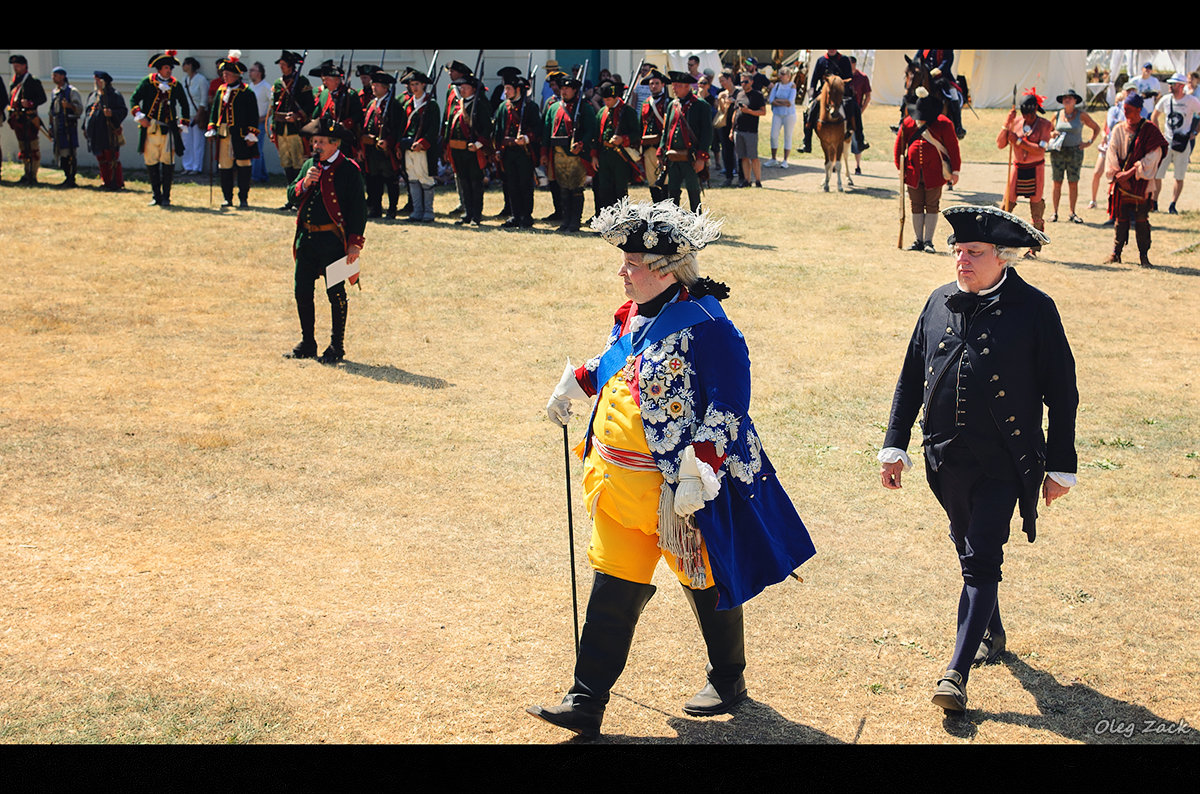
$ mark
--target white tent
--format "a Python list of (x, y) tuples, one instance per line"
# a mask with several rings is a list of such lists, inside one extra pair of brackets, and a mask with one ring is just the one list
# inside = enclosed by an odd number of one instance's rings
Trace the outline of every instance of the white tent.
[[(1040, 95), (1049, 97), (1045, 107), (1058, 107), (1053, 98), (1071, 87), (1084, 96), (1086, 87), (1086, 50), (960, 50), (955, 52), (953, 71), (966, 77), (974, 106), (978, 108), (1007, 108), (1011, 106), (1014, 84), (1019, 98), (1029, 87), (1035, 87)], [(912, 57), (913, 51), (875, 50), (872, 71), (868, 72), (872, 86), (872, 102), (898, 105), (902, 102), (905, 56)], [(865, 58), (859, 54), (860, 66)]]

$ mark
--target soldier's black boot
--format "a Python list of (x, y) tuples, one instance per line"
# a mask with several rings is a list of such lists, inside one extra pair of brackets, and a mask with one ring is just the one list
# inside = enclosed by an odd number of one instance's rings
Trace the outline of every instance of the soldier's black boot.
[(252, 166), (236, 166), (236, 175), (238, 190), (239, 204), (239, 208), (244, 209), (249, 209), (248, 199), (248, 195), (252, 179)]
[(303, 359), (316, 358), (317, 354), (317, 344), (315, 338), (315, 309), (313, 288), (311, 284), (306, 286), (298, 283), (295, 286), (295, 296), (302, 335), (302, 340), (288, 353), (283, 354), (285, 358)]
[(228, 169), (218, 169), (223, 200), (220, 207), (233, 207), (234, 173), (232, 168)]
[(566, 231), (575, 232), (581, 231), (582, 220), (585, 202), (585, 196), (583, 191), (579, 190), (571, 194), (569, 207), (564, 210), (567, 214), (567, 227)]
[(548, 188), (551, 194), (553, 205), (553, 212), (542, 220), (548, 222), (558, 221), (562, 220), (562, 195), (557, 181), (549, 181)]
[(344, 336), (348, 310), (348, 300), (343, 283), (328, 291), (331, 309), (331, 343), (317, 360), (323, 364), (331, 365), (339, 363), (344, 357)]
[(560, 705), (547, 707), (533, 706), (527, 708), (527, 713), (588, 738), (597, 738), (611, 689), (623, 670), (627, 660), (635, 628), (642, 612), (656, 590), (655, 586), (626, 581), (597, 571), (588, 603), (574, 671), (574, 683)]
[(291, 168), (285, 168), (284, 170), (287, 183), (286, 193), (287, 197), (285, 204), (277, 209), (281, 211), (293, 211), (297, 208), (291, 192), (290, 187), (295, 180), (299, 172), (299, 169)]
[(159, 202), (159, 207), (169, 207), (171, 204), (171, 190), (173, 182), (174, 165), (161, 165), (161, 199)]
[(156, 206), (160, 204), (162, 199), (162, 195), (161, 166), (156, 164), (147, 167), (148, 175), (152, 192), (152, 199), (148, 206)]
[(744, 643), (743, 611), (741, 606), (719, 612), (716, 608), (718, 595), (716, 586), (703, 590), (694, 590), (685, 586), (684, 590), (700, 626), (707, 649), (709, 661), (706, 668), (708, 682), (704, 688), (684, 704), (683, 711), (691, 716), (709, 716), (726, 713), (748, 697), (743, 673), (746, 665)]
[(387, 184), (387, 193), (389, 206), (386, 215), (387, 219), (396, 219), (398, 211), (397, 209), (400, 192), (400, 185), (398, 181), (393, 180)]

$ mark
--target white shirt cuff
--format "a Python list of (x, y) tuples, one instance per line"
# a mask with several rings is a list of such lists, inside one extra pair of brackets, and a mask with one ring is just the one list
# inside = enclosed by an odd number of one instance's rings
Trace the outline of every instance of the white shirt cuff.
[(881, 450), (877, 457), (880, 463), (887, 464), (893, 463), (897, 461), (903, 461), (905, 469), (911, 469), (913, 464), (906, 451), (893, 447), (889, 447)]
[(1048, 476), (1059, 485), (1066, 488), (1070, 488), (1076, 486), (1077, 478), (1074, 473), (1054, 472), (1047, 472)]

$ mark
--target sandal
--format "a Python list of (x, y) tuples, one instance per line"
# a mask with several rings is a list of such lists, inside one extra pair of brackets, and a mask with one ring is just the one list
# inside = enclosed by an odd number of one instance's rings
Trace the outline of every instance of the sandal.
[(947, 669), (938, 682), (931, 702), (940, 707), (947, 713), (964, 713), (967, 700), (962, 675), (953, 669)]
[(1058, 213), (1054, 212), (1048, 221), (1053, 222), (1057, 222), (1058, 220)]
[(1097, 205), (1096, 204), (1095, 200), (1091, 200), (1087, 205), (1087, 209), (1095, 209)]
[(1077, 215), (1073, 213), (1069, 216), (1069, 221), (1076, 223), (1082, 224), (1083, 222), (1082, 218)]

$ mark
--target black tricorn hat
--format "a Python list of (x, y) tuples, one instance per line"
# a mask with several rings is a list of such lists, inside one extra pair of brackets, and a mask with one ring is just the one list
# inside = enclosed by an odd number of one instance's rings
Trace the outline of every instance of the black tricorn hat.
[[(27, 58), (23, 55), (18, 54), (14, 54), (9, 56), (8, 63), (11, 64), (15, 64), (28, 65)], [(153, 65), (152, 63), (149, 65)]]
[(324, 115), (310, 121), (301, 128), (301, 134), (309, 136), (320, 136), (337, 139), (341, 141), (353, 141), (353, 133), (343, 125), (339, 123), (330, 115)]
[(331, 76), (343, 77), (343, 70), (335, 64), (332, 59), (328, 59), (309, 71), (309, 75), (318, 77)]
[(601, 98), (620, 98), (624, 96), (625, 86), (619, 83), (607, 81), (600, 85), (599, 89)]
[(946, 209), (942, 213), (953, 228), (953, 232), (948, 239), (949, 244), (979, 242), (1012, 247), (1027, 247), (1040, 246), (1049, 243), (1049, 238), (1029, 224), (1016, 216), (993, 207), (962, 205)]
[[(147, 65), (152, 68), (157, 69), (165, 65), (174, 67), (179, 65), (179, 61), (175, 59), (176, 50), (168, 50), (162, 53), (157, 53), (149, 58)], [(24, 63), (23, 56), (12, 56), (21, 58)], [(10, 57), (10, 63), (14, 61)]]
[(280, 57), (274, 62), (277, 64), (283, 62), (285, 62), (294, 67), (302, 61), (303, 56), (295, 52), (284, 50), (282, 50)]
[(563, 88), (571, 88), (577, 91), (582, 88), (582, 82), (577, 78), (568, 74), (563, 74), (565, 75), (559, 78), (559, 85)]
[(479, 89), (479, 80), (471, 74), (467, 74), (451, 81), (451, 84), (456, 86), (469, 85), (475, 89)]
[(666, 76), (656, 68), (652, 68), (641, 81), (641, 83), (645, 84), (652, 79), (657, 79), (664, 83), (670, 82)]
[(473, 71), (470, 67), (458, 60), (454, 60), (444, 66), (446, 71), (455, 71), (465, 75), (469, 75), (473, 74)]
[(694, 84), (698, 81), (689, 72), (668, 71), (670, 83), (681, 83)]
[(356, 76), (372, 75), (381, 70), (381, 66), (366, 64), (361, 64), (356, 67), (355, 72)]
[(418, 81), (428, 85), (432, 84), (432, 80), (428, 76), (421, 72), (416, 70), (409, 70), (402, 78), (402, 82), (407, 83), (415, 81)]
[(375, 83), (379, 83), (387, 85), (391, 85), (397, 82), (396, 77), (381, 70), (371, 74), (371, 82)]
[(504, 66), (496, 72), (496, 75), (507, 80), (507, 78), (513, 77), (521, 74), (521, 69), (514, 66)]

